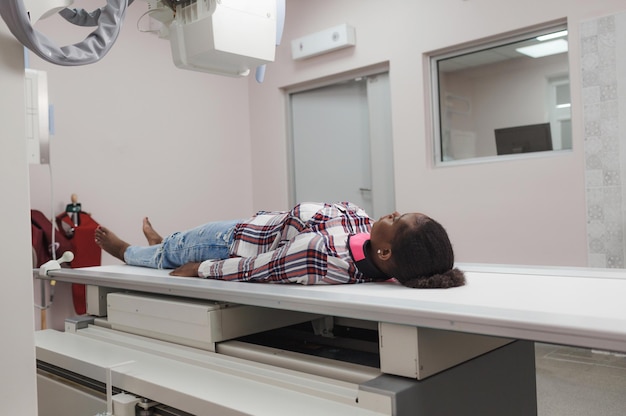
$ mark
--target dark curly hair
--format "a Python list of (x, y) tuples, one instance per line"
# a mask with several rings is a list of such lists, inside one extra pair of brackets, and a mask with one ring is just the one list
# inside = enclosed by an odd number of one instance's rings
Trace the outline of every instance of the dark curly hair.
[(452, 246), (447, 233), (441, 224), (427, 216), (419, 216), (414, 224), (407, 226), (396, 234), (392, 244), (392, 258), (393, 276), (404, 286), (415, 288), (449, 288), (465, 285), (465, 277), (463, 272), (454, 266), (454, 255)]

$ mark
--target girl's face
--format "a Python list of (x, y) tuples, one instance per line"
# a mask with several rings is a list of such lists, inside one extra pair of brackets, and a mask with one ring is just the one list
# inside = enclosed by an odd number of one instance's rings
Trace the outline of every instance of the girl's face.
[(372, 225), (370, 240), (371, 245), (375, 252), (379, 249), (390, 249), (393, 240), (396, 234), (405, 227), (414, 225), (420, 217), (424, 217), (426, 215), (419, 213), (409, 213), (402, 215), (398, 211), (382, 217)]

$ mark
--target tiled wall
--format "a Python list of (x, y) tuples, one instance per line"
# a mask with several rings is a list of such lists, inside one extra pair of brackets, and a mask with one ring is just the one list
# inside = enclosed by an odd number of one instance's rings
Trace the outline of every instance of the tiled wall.
[(620, 120), (626, 120), (626, 117), (620, 117), (619, 98), (622, 97), (622, 107), (626, 107), (626, 92), (621, 92), (619, 82), (625, 85), (626, 73), (621, 72), (622, 60), (619, 55), (626, 55), (626, 39), (620, 39), (620, 31), (626, 32), (626, 14), (604, 17), (594, 20), (583, 22), (581, 26), (581, 54), (585, 157), (586, 163), (585, 168), (587, 207), (588, 263), (590, 267), (624, 268), (624, 213), (622, 205), (622, 182), (622, 166), (626, 166), (624, 162), (623, 150), (626, 146), (620, 143), (624, 129), (620, 129)]

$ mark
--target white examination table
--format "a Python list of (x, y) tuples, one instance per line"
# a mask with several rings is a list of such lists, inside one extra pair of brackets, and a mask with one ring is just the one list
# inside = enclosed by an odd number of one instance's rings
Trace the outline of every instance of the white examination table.
[[(96, 318), (93, 325), (66, 324), (67, 332), (43, 331), (36, 333), (37, 357), (40, 364), (65, 369), (91, 380), (105, 382), (108, 371), (114, 387), (177, 409), (182, 414), (404, 415), (448, 414), (463, 415), (536, 415), (534, 341), (626, 352), (626, 279), (621, 273), (602, 270), (469, 265), (459, 265), (467, 272), (467, 286), (445, 290), (419, 290), (388, 283), (330, 286), (309, 286), (243, 283), (171, 277), (167, 272), (121, 265), (50, 271), (48, 279), (90, 285), (87, 308), (99, 315), (105, 314), (102, 305), (95, 305), (109, 293), (109, 318)], [(251, 319), (271, 313), (261, 321), (274, 321), (273, 329), (309, 319), (321, 323), (337, 320), (376, 331), (381, 365), (376, 368), (245, 344), (233, 338), (243, 334), (215, 335), (215, 327), (226, 330), (227, 315), (236, 309), (219, 307), (208, 336), (179, 345), (184, 324), (167, 324), (179, 312), (191, 322), (196, 306), (210, 300), (221, 305), (239, 305)], [(61, 397), (62, 383), (42, 369), (39, 383), (54, 397)], [(45, 404), (40, 392), (40, 407), (59, 407), (60, 403)], [(190, 338), (203, 332), (192, 328)], [(156, 311), (147, 318), (144, 310)], [(245, 315), (234, 315), (246, 321)]]

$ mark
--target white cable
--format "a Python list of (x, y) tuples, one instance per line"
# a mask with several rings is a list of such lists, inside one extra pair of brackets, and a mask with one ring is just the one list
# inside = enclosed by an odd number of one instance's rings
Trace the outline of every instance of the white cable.
[[(56, 242), (55, 238), (56, 230), (55, 225), (54, 202), (54, 190), (53, 173), (52, 164), (53, 160), (52, 153), (50, 150), (50, 141), (48, 142), (49, 150), (49, 156), (48, 160), (49, 176), (50, 200), (51, 222), (52, 234), (51, 253), (52, 260), (56, 260)], [(56, 283), (53, 279), (50, 283), (50, 294), (48, 308), (51, 307), (54, 299), (54, 291)]]
[(155, 33), (159, 34), (161, 31), (161, 29), (144, 29), (140, 28), (140, 24), (143, 19), (147, 16), (150, 17), (150, 15), (161, 10), (165, 10), (167, 8), (163, 7), (159, 7), (161, 8), (153, 9), (149, 10), (143, 13), (137, 20), (136, 25), (136, 29), (141, 33)]
[(49, 168), (50, 196), (50, 200), (51, 226), (52, 230), (51, 236), (52, 234), (51, 247), (51, 256), (53, 260), (56, 260), (56, 247), (55, 234), (55, 230), (54, 199), (54, 191), (53, 178), (52, 163), (52, 159), (53, 158), (49, 157), (48, 168)]

